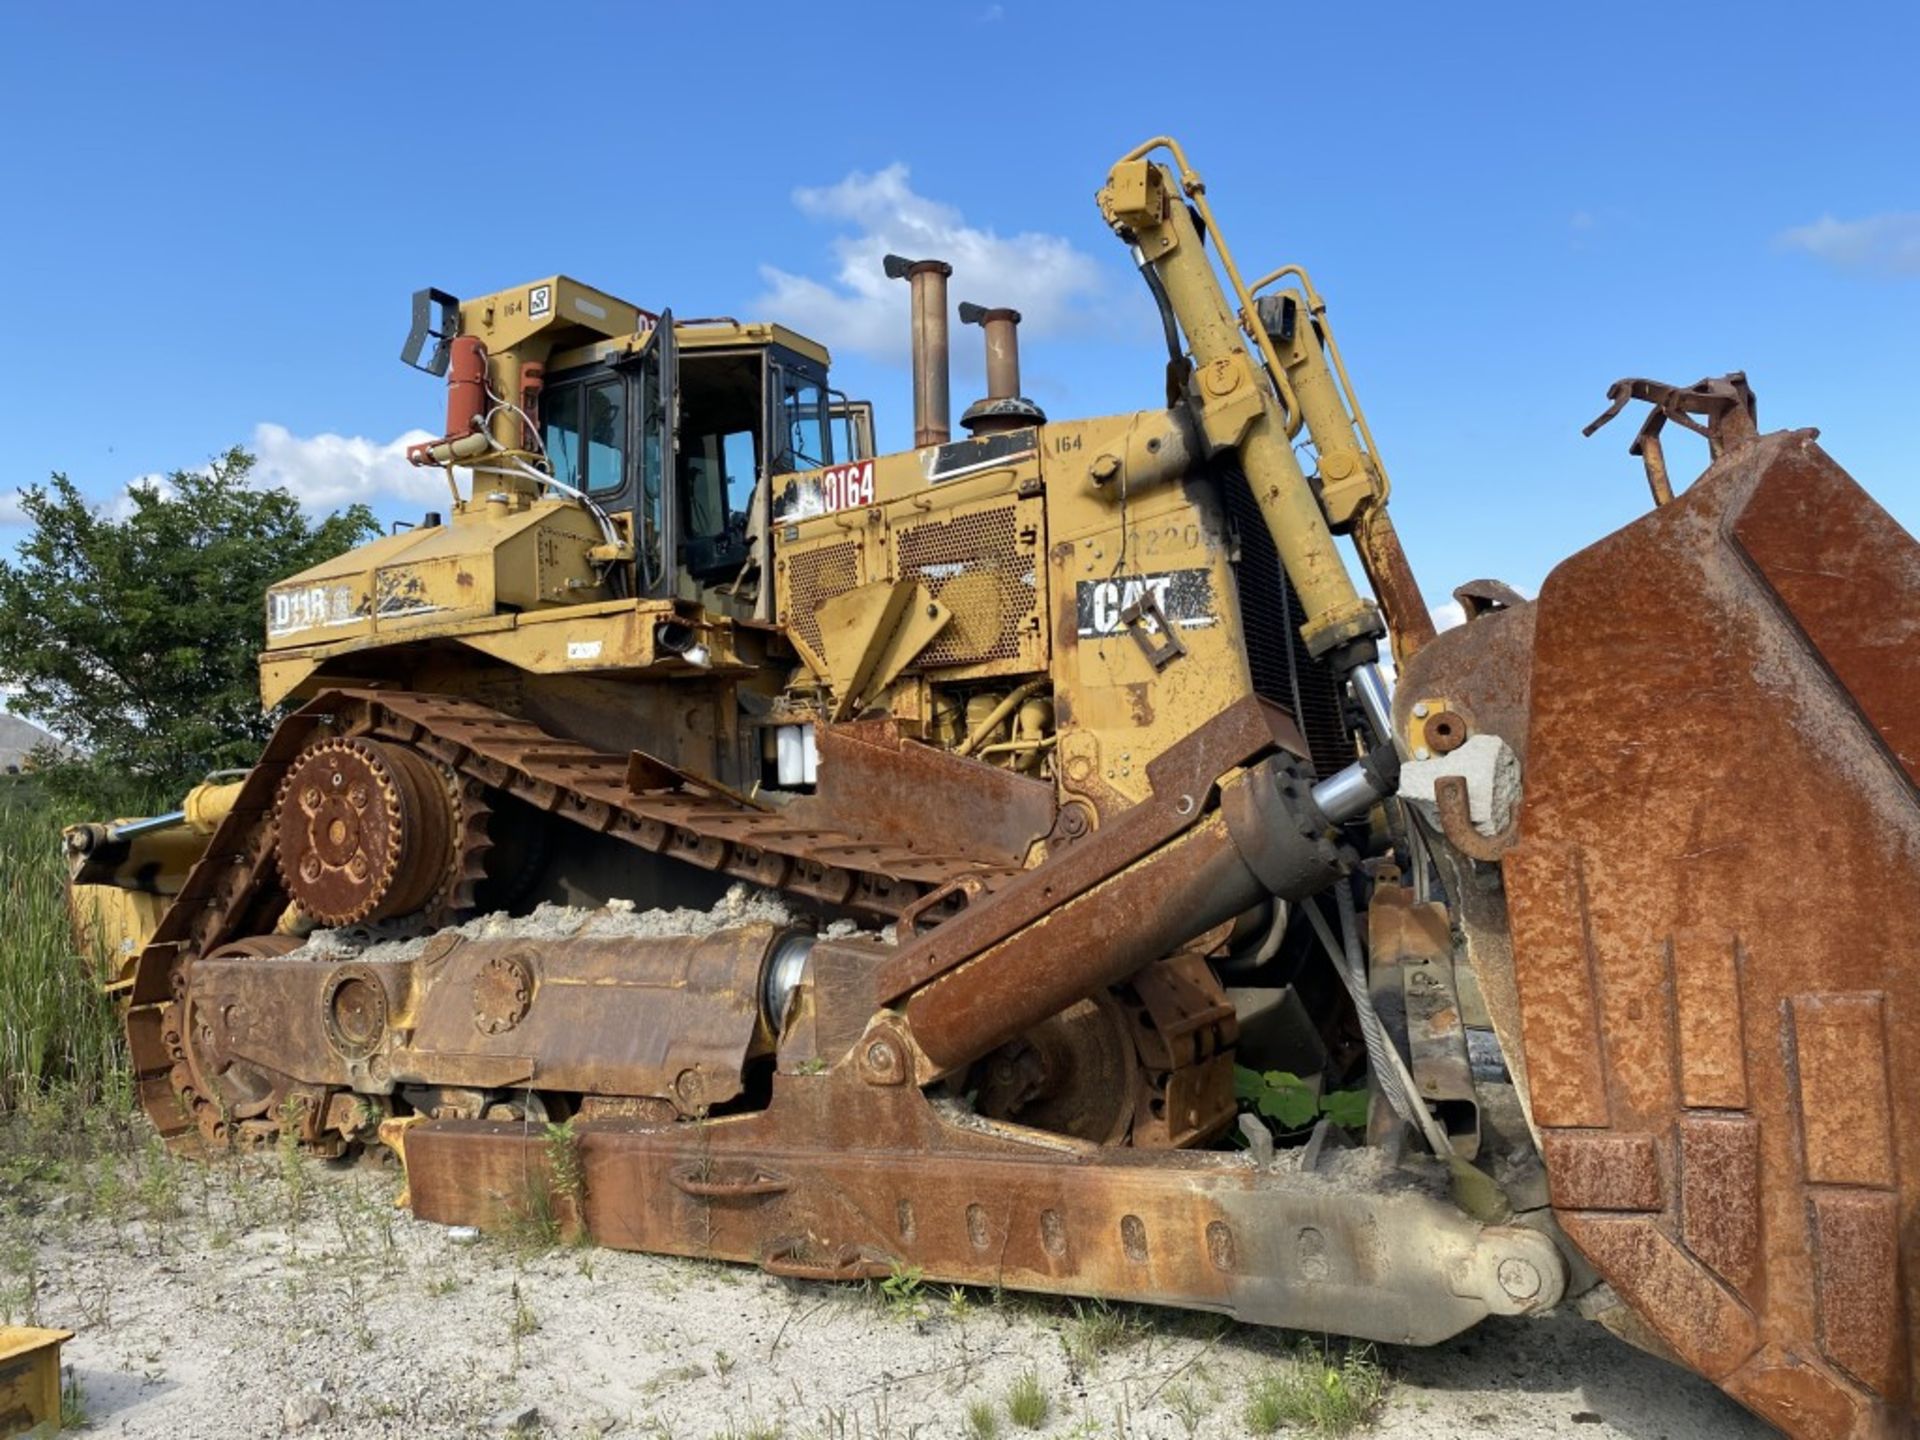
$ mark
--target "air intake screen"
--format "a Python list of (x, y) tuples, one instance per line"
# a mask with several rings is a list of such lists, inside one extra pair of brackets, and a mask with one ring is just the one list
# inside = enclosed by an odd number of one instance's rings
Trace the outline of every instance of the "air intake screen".
[(785, 620), (818, 655), (822, 651), (822, 641), (817, 612), (822, 604), (836, 596), (852, 590), (859, 584), (858, 542), (849, 540), (801, 552), (790, 557), (787, 564), (789, 599)]
[(903, 528), (896, 532), (898, 565), (902, 577), (916, 579), (953, 612), (953, 620), (917, 659), (913, 669), (927, 669), (1013, 659), (1021, 654), (1021, 628), (1034, 616), (1036, 607), (1036, 557), (1032, 548), (1019, 543), (1014, 508), (1006, 507)]

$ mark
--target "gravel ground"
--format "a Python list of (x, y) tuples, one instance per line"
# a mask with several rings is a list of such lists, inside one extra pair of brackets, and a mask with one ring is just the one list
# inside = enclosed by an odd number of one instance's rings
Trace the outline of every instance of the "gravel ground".
[[(1032, 1369), (1050, 1403), (1045, 1436), (1184, 1440), (1248, 1435), (1247, 1399), (1261, 1381), (1292, 1366), (1289, 1337), (1176, 1312), (1119, 1307), (1108, 1311), (969, 1291), (956, 1300), (933, 1288), (897, 1303), (872, 1290), (781, 1283), (748, 1269), (586, 1249), (523, 1251), (491, 1237), (469, 1242), (394, 1209), (395, 1173), (261, 1157), (204, 1167), (171, 1160), (137, 1138), (81, 1158), (21, 1148), (17, 1135), (0, 1172), (0, 1312), (78, 1331), (66, 1352), (95, 1433), (209, 1440), (262, 1436), (627, 1436), (661, 1440), (880, 1440), (967, 1436), (970, 1405), (998, 1406), (1000, 1436), (1024, 1435), (1005, 1418), (1004, 1398), (1017, 1378)], [(1569, 1313), (1528, 1322), (1494, 1322), (1434, 1350), (1381, 1352), (1390, 1389), (1371, 1433), (1407, 1437), (1578, 1437), (1664, 1440), (1772, 1434), (1703, 1381), (1662, 1364)]]

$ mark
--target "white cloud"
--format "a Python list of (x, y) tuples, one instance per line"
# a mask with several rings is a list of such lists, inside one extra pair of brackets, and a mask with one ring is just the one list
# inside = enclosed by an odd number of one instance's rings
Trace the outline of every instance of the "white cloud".
[(1814, 223), (1786, 230), (1777, 238), (1780, 246), (1815, 256), (1838, 269), (1885, 276), (1920, 276), (1920, 213), (1886, 213), (1845, 222), (1827, 214)]
[(957, 207), (920, 195), (911, 188), (907, 166), (897, 163), (875, 173), (854, 172), (832, 186), (796, 189), (792, 201), (805, 216), (844, 227), (829, 246), (838, 266), (830, 279), (822, 280), (767, 265), (760, 269), (767, 288), (753, 306), (838, 350), (851, 350), (891, 360), (904, 360), (908, 352), (908, 285), (883, 275), (882, 258), (889, 253), (946, 260), (954, 266), (950, 297), (1021, 310), (1025, 335), (1038, 338), (1084, 328), (1093, 319), (1088, 303), (1102, 288), (1102, 272), (1095, 259), (1061, 236), (1032, 231), (1006, 236), (968, 224)]
[(1430, 609), (1431, 618), (1436, 630), (1443, 632), (1467, 623), (1464, 608), (1458, 600), (1450, 600)]
[(25, 523), (25, 516), (21, 506), (21, 492), (17, 489), (0, 493), (0, 525), (15, 525)]
[(278, 424), (264, 421), (255, 427), (251, 448), (258, 461), (253, 478), (262, 485), (287, 487), (309, 511), (324, 512), (354, 503), (404, 502), (429, 507), (448, 498), (443, 470), (413, 466), (405, 459), (409, 446), (435, 437), (416, 429), (387, 442), (329, 433), (300, 437)]

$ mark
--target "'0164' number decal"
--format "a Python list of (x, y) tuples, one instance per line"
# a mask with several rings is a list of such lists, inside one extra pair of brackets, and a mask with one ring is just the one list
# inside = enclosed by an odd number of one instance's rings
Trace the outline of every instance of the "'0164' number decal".
[(869, 460), (827, 469), (821, 473), (819, 484), (823, 508), (828, 512), (873, 505), (875, 496), (874, 475), (874, 462)]

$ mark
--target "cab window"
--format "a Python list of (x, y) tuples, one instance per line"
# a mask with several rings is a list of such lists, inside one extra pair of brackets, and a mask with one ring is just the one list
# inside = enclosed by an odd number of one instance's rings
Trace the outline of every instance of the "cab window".
[(817, 377), (804, 371), (783, 368), (778, 372), (779, 380), (777, 405), (779, 430), (774, 467), (776, 472), (787, 473), (817, 469), (830, 464), (832, 460), (827, 423), (827, 404), (825, 388)]
[(606, 493), (620, 489), (624, 479), (625, 413), (623, 390), (618, 381), (585, 387), (586, 487), (592, 493)]
[(551, 386), (542, 398), (543, 440), (554, 478), (567, 486), (603, 496), (619, 490), (624, 482), (625, 408), (621, 383), (615, 376), (597, 380)]

